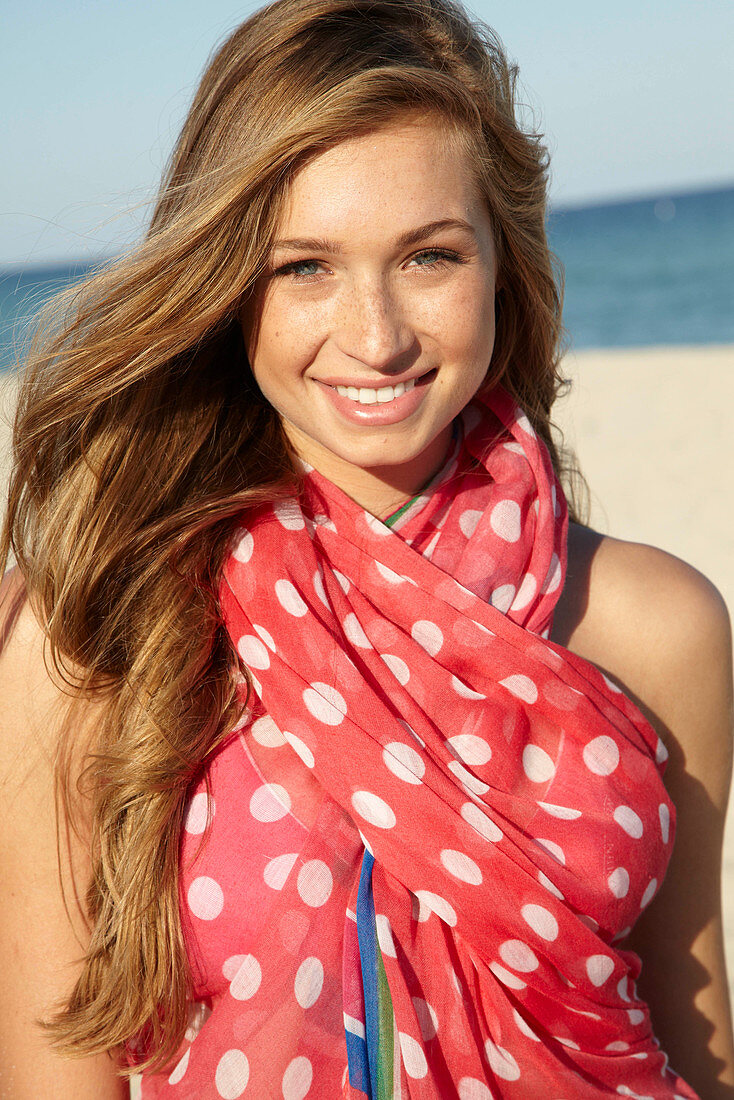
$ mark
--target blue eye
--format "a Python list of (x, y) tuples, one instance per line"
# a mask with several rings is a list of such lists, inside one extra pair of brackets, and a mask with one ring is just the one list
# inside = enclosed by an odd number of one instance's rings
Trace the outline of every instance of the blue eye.
[(415, 255), (412, 260), (418, 261), (418, 267), (429, 267), (435, 269), (443, 268), (448, 264), (462, 262), (460, 256), (453, 251), (441, 249), (427, 249)]
[[(292, 275), (298, 278), (307, 278), (315, 276), (318, 272), (312, 269), (318, 268), (319, 262), (315, 260), (302, 260), (292, 262), (281, 267), (275, 271), (275, 275)], [(313, 270), (307, 271), (301, 270), (305, 268), (310, 268)]]

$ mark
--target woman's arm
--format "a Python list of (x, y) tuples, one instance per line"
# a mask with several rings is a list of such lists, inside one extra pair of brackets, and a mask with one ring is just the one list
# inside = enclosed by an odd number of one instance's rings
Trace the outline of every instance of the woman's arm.
[(0, 1100), (37, 1100), (43, 1096), (59, 1100), (121, 1100), (128, 1095), (128, 1084), (116, 1074), (114, 1061), (105, 1055), (76, 1061), (59, 1057), (37, 1024), (72, 988), (84, 949), (85, 929), (76, 898), (84, 896), (89, 870), (81, 843), (73, 841), (77, 875), (76, 894), (61, 841), (61, 866), (69, 913), (65, 909), (60, 882), (52, 763), (65, 698), (46, 671), (43, 656), (43, 635), (24, 597), (17, 574), (9, 574), (2, 584), (0, 614), (0, 853)]
[(732, 658), (730, 626), (726, 608), (715, 588), (695, 570), (660, 550), (602, 537), (584, 528), (572, 527), (569, 540), (569, 583), (554, 627), (553, 638), (598, 665), (622, 684), (656, 728), (670, 752), (665, 781), (678, 813), (677, 837), (671, 863), (663, 886), (625, 945), (640, 953), (644, 965), (638, 989), (650, 1006), (654, 1030), (675, 1069), (698, 1091), (703, 1100), (734, 1100), (734, 1049), (724, 953), (721, 911), (721, 870), (723, 834), (732, 763)]

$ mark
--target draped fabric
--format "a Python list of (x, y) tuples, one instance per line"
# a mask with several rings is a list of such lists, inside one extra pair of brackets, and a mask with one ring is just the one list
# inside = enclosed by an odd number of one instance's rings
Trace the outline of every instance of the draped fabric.
[(660, 886), (671, 853), (675, 813), (661, 781), (666, 751), (646, 720), (618, 687), (588, 663), (547, 639), (565, 571), (566, 506), (546, 450), (523, 413), (497, 389), (464, 410), (456, 452), (434, 486), (402, 512), (391, 530), (312, 469), (299, 496), (247, 512), (224, 571), (221, 600), (225, 623), (256, 687), (242, 725), (218, 753), (191, 799), (182, 848), (182, 913), (196, 984), (191, 1026), (174, 1070), (145, 1080), (143, 1097), (412, 1098), (592, 1100), (612, 1096), (695, 1100), (695, 1093), (669, 1066), (635, 986), (641, 961), (621, 944)]

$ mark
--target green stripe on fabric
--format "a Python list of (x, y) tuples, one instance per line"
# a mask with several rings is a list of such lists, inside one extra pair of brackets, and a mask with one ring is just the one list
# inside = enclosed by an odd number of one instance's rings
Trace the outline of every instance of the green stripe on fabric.
[(419, 493), (402, 505), (399, 509), (383, 520), (383, 523), (390, 528), (396, 520), (418, 499)]
[(376, 1100), (394, 1100), (394, 1076), (395, 1038), (394, 1015), (390, 990), (386, 976), (382, 954), (378, 949), (376, 959), (378, 998), (379, 1049)]

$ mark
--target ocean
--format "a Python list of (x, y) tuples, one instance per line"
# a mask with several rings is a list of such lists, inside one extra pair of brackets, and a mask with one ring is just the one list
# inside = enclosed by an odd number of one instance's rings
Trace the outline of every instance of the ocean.
[[(571, 349), (728, 343), (734, 342), (734, 187), (681, 194), (664, 194), (644, 199), (552, 210), (547, 223), (551, 245), (565, 271), (564, 323)], [(85, 274), (93, 265), (83, 262), (0, 270), (0, 372), (14, 368), (38, 306), (57, 291)]]

